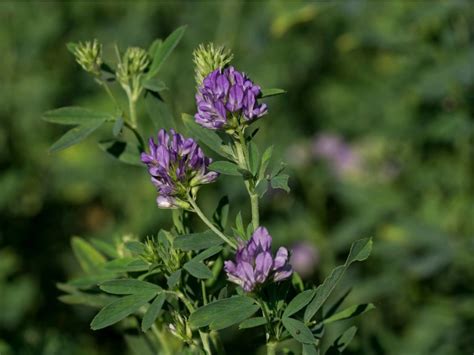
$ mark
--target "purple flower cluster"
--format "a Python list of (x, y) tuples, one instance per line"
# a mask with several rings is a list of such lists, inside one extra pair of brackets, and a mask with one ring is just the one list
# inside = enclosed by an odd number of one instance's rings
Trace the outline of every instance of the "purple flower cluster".
[(261, 95), (261, 90), (259, 86), (254, 84), (245, 74), (234, 69), (231, 65), (230, 67), (223, 69), (217, 69), (208, 74), (199, 88), (196, 95), (197, 111), (195, 118), (196, 122), (206, 128), (213, 129), (227, 128), (232, 125), (229, 119), (242, 118), (244, 123), (250, 122), (259, 118), (267, 113), (267, 104), (258, 104), (257, 99)]
[(236, 254), (235, 261), (226, 261), (224, 268), (228, 276), (229, 281), (236, 283), (240, 286), (247, 292), (253, 291), (257, 286), (262, 284), (271, 279), (276, 282), (281, 281), (291, 276), (293, 271), (291, 266), (288, 262), (288, 251), (285, 247), (280, 247), (277, 252), (275, 258), (272, 257), (271, 250), (272, 238), (265, 227), (259, 227), (254, 232), (251, 238), (246, 245), (240, 245)]
[(205, 156), (203, 152), (196, 142), (190, 138), (185, 138), (171, 129), (169, 134), (163, 129), (158, 132), (157, 143), (151, 137), (149, 141), (149, 147), (150, 153), (141, 153), (141, 161), (147, 165), (153, 183), (157, 189), (158, 193), (157, 202), (158, 206), (162, 208), (173, 208), (182, 207), (186, 204), (187, 194), (189, 190), (203, 184), (211, 183), (217, 179), (218, 173), (207, 170), (212, 160)]

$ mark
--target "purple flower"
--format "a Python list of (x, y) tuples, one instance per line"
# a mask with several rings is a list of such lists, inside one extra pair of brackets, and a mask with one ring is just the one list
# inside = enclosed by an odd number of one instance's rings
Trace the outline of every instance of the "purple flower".
[(177, 133), (172, 128), (169, 135), (163, 128), (158, 132), (157, 143), (151, 137), (149, 141), (149, 147), (150, 153), (141, 153), (141, 161), (147, 165), (153, 183), (157, 189), (158, 193), (157, 202), (158, 206), (162, 208), (175, 208), (187, 206), (187, 196), (190, 191), (195, 192), (199, 185), (210, 183), (217, 179), (219, 173), (209, 171), (208, 167), (212, 160), (204, 155), (203, 151), (193, 139), (189, 138), (185, 139), (182, 135)]
[(235, 261), (226, 261), (224, 268), (230, 281), (239, 285), (247, 292), (251, 292), (258, 286), (263, 284), (270, 279), (276, 282), (284, 280), (291, 276), (293, 271), (291, 266), (288, 262), (288, 250), (283, 247), (279, 248), (274, 259), (272, 256), (271, 249), (272, 238), (265, 227), (258, 227), (254, 232), (251, 238), (246, 245), (241, 244), (238, 249), (236, 254)]
[(291, 255), (289, 263), (290, 263), (295, 271), (304, 279), (309, 278), (314, 272), (317, 265), (319, 261), (319, 255), (318, 251), (314, 246), (314, 245), (308, 242), (301, 242), (294, 245), (291, 249)]
[(257, 99), (261, 95), (261, 90), (259, 86), (254, 84), (245, 74), (237, 71), (232, 66), (224, 69), (217, 69), (206, 76), (198, 90), (196, 96), (197, 112), (195, 115), (196, 122), (204, 127), (212, 129), (229, 128), (234, 128), (239, 124), (238, 120), (242, 119), (241, 124), (249, 123), (261, 117), (267, 113), (267, 104), (258, 104)]

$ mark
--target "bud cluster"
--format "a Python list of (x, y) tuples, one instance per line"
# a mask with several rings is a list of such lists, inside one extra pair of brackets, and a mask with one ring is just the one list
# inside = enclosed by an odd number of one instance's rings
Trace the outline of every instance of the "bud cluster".
[(200, 44), (198, 48), (194, 50), (193, 54), (193, 58), (195, 65), (195, 77), (197, 85), (201, 85), (205, 77), (210, 73), (217, 69), (224, 67), (232, 61), (233, 55), (228, 49), (223, 46), (216, 46), (212, 42), (206, 45)]
[(148, 53), (144, 49), (137, 47), (129, 47), (125, 52), (120, 62), (117, 67), (117, 71), (116, 73), (118, 81), (123, 85), (128, 85), (130, 80), (136, 78), (145, 73), (148, 68), (150, 64), (150, 59)]
[(85, 71), (90, 73), (96, 76), (99, 76), (101, 72), (100, 69), (103, 62), (102, 59), (102, 44), (100, 44), (96, 38), (92, 41), (80, 42), (74, 46), (72, 50), (77, 62)]

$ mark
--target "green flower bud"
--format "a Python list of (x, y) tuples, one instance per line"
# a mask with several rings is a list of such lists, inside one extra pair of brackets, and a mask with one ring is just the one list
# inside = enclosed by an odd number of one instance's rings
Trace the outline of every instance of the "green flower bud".
[(97, 76), (101, 74), (100, 68), (102, 64), (102, 45), (95, 38), (94, 41), (79, 42), (78, 44), (74, 46), (72, 50), (75, 56), (77, 62), (85, 71)]
[(202, 84), (204, 78), (210, 73), (216, 69), (222, 68), (228, 64), (232, 60), (233, 56), (229, 49), (222, 46), (215, 47), (213, 43), (210, 43), (206, 45), (200, 44), (198, 48), (194, 50), (193, 55), (193, 60), (195, 64), (195, 76), (196, 82), (198, 86)]
[(122, 84), (127, 85), (129, 80), (142, 74), (147, 70), (150, 64), (150, 59), (148, 53), (144, 49), (137, 47), (129, 47), (124, 54), (121, 63), (118, 64), (116, 74), (118, 79)]

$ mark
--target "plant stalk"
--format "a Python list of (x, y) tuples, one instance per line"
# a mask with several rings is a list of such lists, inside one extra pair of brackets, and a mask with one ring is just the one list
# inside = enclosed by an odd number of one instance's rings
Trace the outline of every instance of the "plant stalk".
[(188, 196), (188, 201), (191, 205), (192, 206), (194, 211), (207, 226), (218, 236), (234, 249), (237, 249), (237, 244), (219, 230), (204, 214), (198, 206), (192, 197)]
[(267, 354), (268, 355), (276, 355), (277, 342), (276, 342), (271, 341), (266, 344)]

